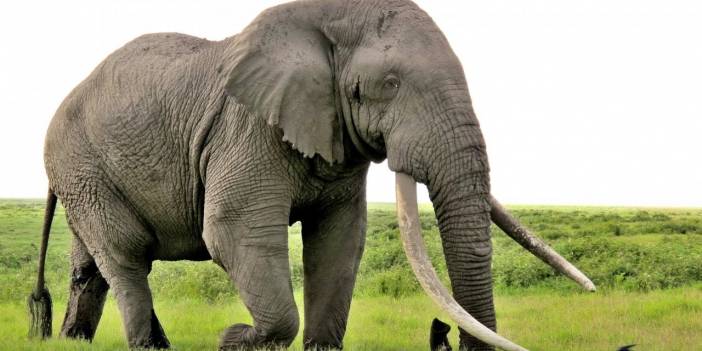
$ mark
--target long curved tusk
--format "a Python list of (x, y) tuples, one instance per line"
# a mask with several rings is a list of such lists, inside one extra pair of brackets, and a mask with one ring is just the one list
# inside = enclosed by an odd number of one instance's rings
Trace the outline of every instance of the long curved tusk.
[(410, 176), (400, 173), (396, 173), (397, 215), (404, 249), (413, 270), (421, 286), (432, 299), (437, 304), (462, 328), (469, 334), (486, 343), (510, 351), (526, 351), (526, 349), (502, 337), (483, 325), (462, 308), (454, 299), (445, 286), (441, 283), (429, 258), (421, 233), (416, 196), (416, 183)]
[(596, 288), (592, 281), (577, 268), (565, 259), (549, 246), (544, 241), (537, 237), (524, 227), (491, 195), (489, 201), (491, 208), (491, 217), (493, 222), (509, 236), (526, 249), (540, 259), (558, 271), (572, 279), (587, 291), (595, 292)]

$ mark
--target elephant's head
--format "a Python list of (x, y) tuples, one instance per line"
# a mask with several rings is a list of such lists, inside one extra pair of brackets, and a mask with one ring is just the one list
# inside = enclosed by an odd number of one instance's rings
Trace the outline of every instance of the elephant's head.
[[(462, 66), (441, 31), (427, 14), (408, 0), (381, 1), (377, 0), (311, 0), (286, 4), (265, 11), (235, 39), (239, 44), (232, 47), (227, 91), (252, 112), (283, 131), (283, 138), (306, 156), (312, 157), (316, 155), (331, 163), (342, 163), (359, 156), (376, 162), (388, 158), (390, 169), (398, 173), (398, 196), (399, 210), (406, 250), (423, 286), (459, 323), (464, 330), (461, 334), (462, 345), (471, 348), (489, 347), (482, 342), (508, 349), (522, 349), (496, 334), (492, 292), (490, 227), (491, 221), (489, 169), (484, 140), (472, 106)], [(415, 181), (427, 184), (439, 225), (445, 257), (456, 302), (435, 277), (417, 230), (416, 201), (413, 197)]]

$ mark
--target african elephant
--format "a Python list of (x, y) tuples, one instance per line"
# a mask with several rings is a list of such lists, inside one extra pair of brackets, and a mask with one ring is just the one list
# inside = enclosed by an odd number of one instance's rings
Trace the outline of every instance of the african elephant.
[[(106, 58), (60, 105), (51, 123), (45, 141), (45, 164), (50, 186), (37, 287), (28, 300), (35, 316), (33, 334), (50, 335), (50, 297), (44, 285), (43, 265), (53, 210), (58, 197), (64, 206), (73, 236), (70, 296), (61, 336), (93, 339), (108, 289), (114, 291), (130, 347), (169, 348), (169, 343), (153, 309), (147, 278), (154, 260), (213, 260), (227, 272), (252, 316), (255, 325), (235, 324), (223, 331), (220, 348), (231, 349), (289, 345), (298, 333), (299, 315), (293, 296), (288, 258), (287, 227), (298, 220), (302, 223), (304, 274), (304, 347), (340, 348), (345, 333), (352, 292), (364, 244), (366, 224), (365, 182), (370, 163), (388, 159), (390, 169), (397, 173), (399, 221), (408, 257), (423, 287), (461, 326), (461, 347), (468, 349), (523, 349), (497, 335), (492, 293), (490, 224), (491, 216), (522, 244), (549, 263), (594, 289), (584, 276), (520, 226), (491, 198), (486, 147), (472, 105), (461, 64), (430, 17), (409, 0), (376, 1), (312, 0), (289, 3), (266, 10), (239, 34), (217, 42), (175, 33), (148, 34), (135, 39)], [(454, 297), (437, 281), (418, 232), (414, 182), (427, 184), (436, 214)]]

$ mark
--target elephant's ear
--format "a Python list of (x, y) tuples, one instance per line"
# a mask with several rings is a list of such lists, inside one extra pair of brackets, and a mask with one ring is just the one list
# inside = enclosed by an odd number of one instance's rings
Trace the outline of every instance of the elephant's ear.
[(332, 41), (322, 30), (300, 14), (303, 9), (288, 5), (283, 5), (264, 12), (236, 38), (230, 75), (226, 87), (228, 94), (247, 107), (249, 111), (266, 120), (269, 125), (277, 125), (283, 130), (283, 139), (306, 156), (311, 157), (318, 154), (330, 163), (343, 161), (344, 155), (341, 126), (335, 102), (335, 87), (333, 66)]

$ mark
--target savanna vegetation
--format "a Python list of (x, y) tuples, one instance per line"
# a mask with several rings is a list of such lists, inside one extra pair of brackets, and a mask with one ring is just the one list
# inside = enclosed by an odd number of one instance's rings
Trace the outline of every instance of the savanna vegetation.
[[(590, 277), (598, 286), (598, 293), (586, 293), (522, 249), (497, 228), (493, 228), (494, 258), (493, 267), (499, 332), (532, 350), (615, 350), (621, 345), (637, 343), (640, 350), (684, 350), (702, 348), (702, 209), (655, 209), (575, 207), (514, 206), (511, 210), (518, 218)], [(369, 208), (368, 234), (365, 254), (361, 264), (345, 345), (348, 350), (427, 350), (429, 325), (434, 316), (449, 321), (422, 292), (409, 267), (401, 247), (393, 204), (371, 204)], [(0, 206), (0, 350), (110, 350), (127, 348), (116, 306), (110, 297), (93, 345), (55, 338), (47, 342), (28, 341), (25, 300), (35, 281), (36, 262), (44, 203), (33, 200), (1, 200)], [(150, 279), (158, 314), (174, 348), (182, 350), (216, 349), (218, 333), (231, 323), (251, 320), (224, 272), (212, 262), (156, 262)], [(54, 336), (60, 328), (68, 292), (70, 235), (60, 208), (54, 223), (49, 247), (47, 279), (54, 301)], [(448, 284), (441, 243), (431, 207), (422, 207), (422, 224), (427, 245), (439, 273)], [(302, 305), (302, 276), (300, 226), (290, 227), (290, 258), (298, 306)], [(293, 349), (301, 349), (299, 337)], [(454, 346), (457, 333), (452, 331)]]

